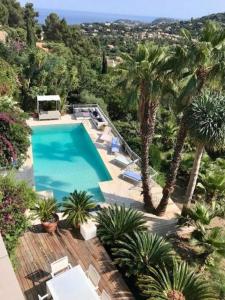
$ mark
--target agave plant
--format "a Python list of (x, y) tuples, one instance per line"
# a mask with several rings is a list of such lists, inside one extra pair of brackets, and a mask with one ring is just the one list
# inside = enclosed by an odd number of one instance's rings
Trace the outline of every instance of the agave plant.
[(67, 220), (67, 224), (72, 225), (76, 228), (80, 228), (79, 227), (80, 224), (86, 222), (90, 216), (90, 210), (91, 210), (97, 205), (91, 200), (92, 196), (87, 193), (86, 191), (82, 191), (78, 192), (76, 189), (74, 192), (69, 194), (69, 196), (64, 198), (63, 203), (63, 209), (62, 207), (63, 216), (66, 216)]
[(126, 234), (123, 240), (118, 241), (115, 246), (112, 250), (112, 252), (115, 257), (115, 263), (122, 267), (126, 268), (126, 276), (139, 275), (147, 272), (150, 267), (156, 265), (163, 263), (168, 263), (172, 261), (173, 253), (172, 249), (171, 244), (161, 237), (156, 234), (152, 234), (146, 231), (144, 232), (136, 232), (131, 236)]
[(190, 271), (186, 263), (184, 262), (178, 263), (174, 261), (174, 265), (171, 271), (167, 267), (159, 268), (161, 267), (151, 268), (151, 275), (143, 275), (139, 277), (138, 281), (138, 285), (143, 294), (147, 299), (151, 300), (155, 299), (160, 300), (214, 300), (218, 299), (216, 294), (212, 287), (197, 274), (194, 271)]
[(112, 246), (118, 241), (123, 239), (126, 234), (131, 234), (135, 231), (142, 231), (146, 229), (145, 224), (144, 216), (142, 213), (132, 209), (131, 208), (127, 209), (123, 206), (115, 205), (104, 209), (98, 213), (97, 218), (98, 226), (97, 230), (97, 234), (102, 242), (105, 244)]

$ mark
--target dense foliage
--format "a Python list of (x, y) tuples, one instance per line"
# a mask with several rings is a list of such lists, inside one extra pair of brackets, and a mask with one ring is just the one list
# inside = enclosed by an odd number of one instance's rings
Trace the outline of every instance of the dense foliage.
[(109, 245), (113, 245), (118, 241), (124, 238), (125, 235), (134, 233), (136, 231), (141, 231), (145, 229), (145, 221), (142, 213), (132, 209), (126, 209), (125, 207), (116, 205), (112, 207), (105, 208), (99, 213), (96, 219), (99, 225), (97, 230), (97, 234), (100, 239), (104, 244)]
[(29, 223), (25, 213), (26, 210), (32, 207), (37, 200), (37, 196), (31, 187), (30, 188), (26, 182), (17, 182), (14, 177), (9, 175), (4, 177), (0, 176), (0, 231), (5, 243), (7, 249), (10, 255), (13, 255), (13, 252), (17, 244), (19, 236), (26, 230)]
[[(8, 167), (15, 166), (19, 167), (24, 161), (26, 157), (28, 148), (30, 143), (29, 138), (30, 129), (28, 127), (25, 122), (25, 115), (20, 109), (15, 106), (15, 104), (11, 98), (4, 97), (0, 99), (0, 167)], [(13, 108), (13, 113), (11, 112)]]

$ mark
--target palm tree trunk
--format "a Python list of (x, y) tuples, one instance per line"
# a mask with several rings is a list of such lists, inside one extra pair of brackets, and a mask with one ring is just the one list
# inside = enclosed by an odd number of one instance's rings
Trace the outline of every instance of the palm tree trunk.
[(162, 215), (165, 213), (168, 203), (170, 196), (174, 190), (174, 188), (176, 180), (177, 173), (180, 165), (182, 151), (187, 134), (187, 129), (185, 124), (184, 115), (181, 120), (181, 121), (178, 133), (173, 156), (167, 176), (167, 180), (165, 185), (163, 189), (163, 195), (159, 205), (158, 204), (157, 211), (157, 215)]
[(186, 197), (184, 206), (187, 207), (189, 207), (193, 196), (196, 185), (196, 184), (198, 177), (201, 161), (202, 156), (204, 151), (204, 146), (203, 144), (199, 144), (197, 147), (195, 155), (195, 157), (191, 173), (187, 189), (185, 199)]
[(141, 136), (141, 168), (142, 178), (143, 198), (146, 210), (152, 213), (155, 213), (155, 208), (153, 204), (150, 184), (149, 177), (149, 150), (154, 134), (156, 120), (156, 116), (158, 105), (158, 101), (151, 101), (146, 98), (142, 104), (142, 113), (140, 130)]

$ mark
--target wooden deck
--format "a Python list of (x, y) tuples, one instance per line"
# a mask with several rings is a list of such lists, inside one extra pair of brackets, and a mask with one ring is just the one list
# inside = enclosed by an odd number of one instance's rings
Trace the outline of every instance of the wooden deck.
[(18, 265), (16, 269), (16, 274), (21, 287), (26, 299), (29, 300), (34, 300), (38, 299), (37, 294), (44, 295), (46, 292), (46, 280), (50, 279), (50, 263), (66, 255), (67, 255), (72, 266), (80, 264), (84, 270), (87, 270), (89, 264), (93, 264), (100, 274), (101, 278), (99, 286), (100, 292), (104, 288), (111, 297), (113, 299), (134, 299), (134, 298), (122, 278), (120, 274), (116, 269), (107, 253), (97, 238), (85, 242), (78, 233), (76, 234), (66, 229), (61, 228), (58, 233), (54, 235), (50, 235), (42, 231), (41, 226), (37, 225), (32, 227), (30, 231), (26, 232), (20, 239), (20, 243), (16, 252), (16, 257)]

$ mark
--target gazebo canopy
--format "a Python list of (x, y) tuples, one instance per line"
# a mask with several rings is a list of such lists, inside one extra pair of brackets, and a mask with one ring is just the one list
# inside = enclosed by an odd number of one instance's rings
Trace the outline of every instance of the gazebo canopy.
[(37, 102), (52, 101), (59, 101), (60, 103), (60, 99), (59, 95), (45, 95), (41, 96), (37, 96)]

